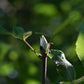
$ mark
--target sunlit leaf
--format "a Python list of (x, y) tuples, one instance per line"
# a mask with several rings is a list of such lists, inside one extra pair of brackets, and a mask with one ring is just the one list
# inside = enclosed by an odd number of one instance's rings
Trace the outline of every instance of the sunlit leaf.
[[(67, 79), (67, 81), (71, 81), (75, 79), (75, 73), (73, 65), (68, 61), (67, 60), (65, 57), (64, 53), (62, 51), (58, 50), (51, 50), (50, 55), (49, 53), (49, 57), (55, 62), (55, 64), (59, 67), (58, 70), (61, 71), (62, 76), (66, 78), (64, 79)], [(61, 66), (61, 67), (60, 68), (60, 66)]]
[(37, 14), (41, 14), (46, 16), (50, 16), (50, 17), (55, 15), (58, 11), (56, 7), (52, 4), (46, 4), (43, 3), (35, 5), (34, 10)]
[(36, 80), (32, 79), (28, 79), (25, 83), (26, 84), (40, 84), (40, 82)]
[(80, 60), (83, 64), (84, 66), (84, 21), (80, 26), (80, 30), (76, 44), (76, 51), (78, 56)]

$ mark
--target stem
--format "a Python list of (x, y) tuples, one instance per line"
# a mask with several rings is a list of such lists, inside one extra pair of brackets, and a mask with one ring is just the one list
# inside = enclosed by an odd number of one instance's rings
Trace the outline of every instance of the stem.
[(45, 84), (46, 78), (47, 66), (47, 56), (48, 55), (44, 54), (42, 60), (43, 65), (42, 70), (42, 84)]
[(42, 70), (42, 84), (45, 84), (46, 78), (47, 66), (47, 52), (44, 54), (40, 54), (36, 53), (32, 46), (25, 40), (27, 39), (23, 39), (24, 41), (30, 48), (37, 56), (42, 57), (42, 61), (43, 65)]
[(31, 45), (24, 39), (24, 41), (30, 48), (38, 57), (39, 55), (39, 54), (35, 52), (35, 51)]
[(83, 80), (84, 82), (84, 76), (78, 79), (73, 81), (75, 84), (78, 84), (82, 82)]

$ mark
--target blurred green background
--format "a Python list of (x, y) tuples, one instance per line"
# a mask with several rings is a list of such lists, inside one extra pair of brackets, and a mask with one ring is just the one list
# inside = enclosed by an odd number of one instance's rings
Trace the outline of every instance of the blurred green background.
[[(0, 27), (2, 27), (11, 32), (13, 31), (13, 28), (17, 27), (21, 27), (26, 31), (32, 31), (33, 33), (34, 34), (27, 39), (27, 40), (38, 53), (39, 51), (39, 43), (40, 37), (43, 33), (49, 42), (53, 42), (54, 44), (50, 47), (53, 48), (58, 49), (63, 51), (65, 53), (66, 57), (73, 65), (75, 69), (76, 73), (76, 78), (78, 78), (84, 75), (84, 68), (78, 58), (75, 50), (76, 46), (75, 46), (77, 38), (79, 31), (79, 26), (82, 22), (84, 19), (84, 0), (0, 0)], [(0, 35), (0, 84), (41, 84), (42, 77), (42, 63), (40, 59), (34, 54), (24, 42), (13, 37), (9, 35)], [(47, 80), (48, 84), (59, 84), (60, 81), (65, 81), (57, 71), (56, 69), (56, 65), (49, 59), (48, 58)]]

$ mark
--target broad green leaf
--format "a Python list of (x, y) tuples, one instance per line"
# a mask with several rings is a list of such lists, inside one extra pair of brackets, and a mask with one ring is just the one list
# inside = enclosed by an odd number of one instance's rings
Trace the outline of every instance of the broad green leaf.
[(84, 76), (80, 78), (72, 81), (70, 82), (60, 82), (60, 84), (78, 84), (82, 83), (83, 84), (84, 82)]
[(84, 65), (84, 21), (80, 26), (80, 30), (76, 44), (76, 51), (79, 58), (83, 65)]
[(64, 53), (62, 51), (58, 50), (51, 50), (51, 51), (49, 55), (49, 56), (55, 63), (56, 64), (59, 71), (64, 78), (68, 80), (66, 81), (71, 81), (75, 79), (75, 73), (73, 65), (68, 61), (67, 60), (65, 57)]

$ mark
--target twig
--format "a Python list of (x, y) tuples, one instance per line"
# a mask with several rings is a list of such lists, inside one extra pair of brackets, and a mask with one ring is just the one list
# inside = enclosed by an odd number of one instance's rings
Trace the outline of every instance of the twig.
[(42, 70), (43, 68), (42, 73), (42, 84), (45, 84), (46, 77), (47, 67), (47, 56), (48, 55), (44, 54), (42, 56), (42, 61), (43, 65)]
[(36, 53), (32, 46), (25, 40), (27, 39), (23, 39), (24, 41), (30, 48), (36, 55), (37, 56), (42, 56), (40, 54)]
[(35, 54), (41, 58), (42, 58), (42, 64), (43, 62), (42, 71), (42, 84), (45, 84), (46, 77), (47, 67), (47, 54), (50, 47), (48, 44), (48, 48), (45, 53), (40, 54), (36, 53), (32, 46), (26, 41), (27, 37), (24, 37), (23, 39), (24, 41), (30, 48)]
[(78, 84), (82, 82), (83, 80), (84, 82), (84, 76), (82, 76), (82, 77), (78, 79), (73, 81), (75, 84)]

